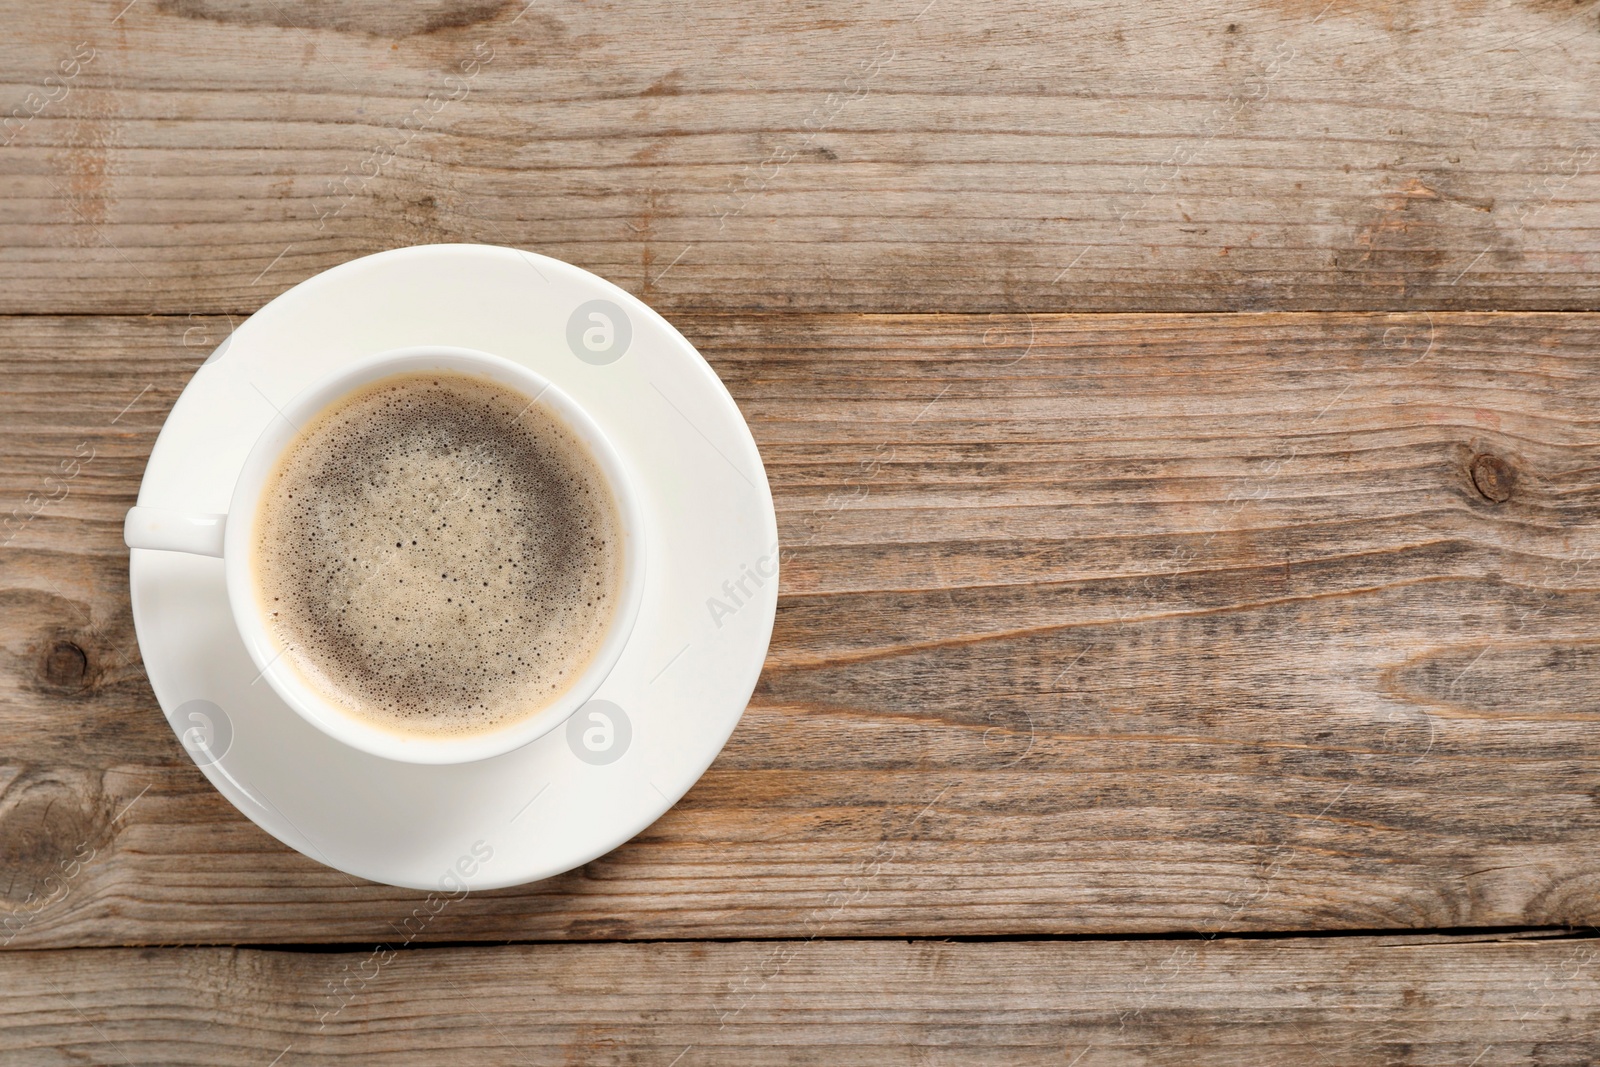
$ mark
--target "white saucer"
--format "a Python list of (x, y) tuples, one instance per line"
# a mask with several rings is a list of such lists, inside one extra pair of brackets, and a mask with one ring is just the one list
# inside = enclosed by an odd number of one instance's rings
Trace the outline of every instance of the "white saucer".
[(409, 346), (446, 345), (483, 350), (523, 363), (559, 384), (599, 422), (628, 466), (646, 516), (648, 572), (639, 620), (617, 666), (591, 701), (566, 724), (512, 754), (471, 764), (428, 766), (392, 762), (345, 747), (297, 716), (257, 674), (228, 613), (221, 560), (167, 552), (132, 550), (130, 576), (134, 620), (149, 680), (170, 723), (215, 787), (266, 832), (316, 860), (359, 877), (409, 888), (458, 891), (505, 887), (555, 875), (604, 854), (643, 830), (687, 792), (721, 750), (753, 692), (771, 634), (777, 599), (777, 531), (771, 495), (755, 442), (730, 395), (697, 351), (661, 317), (625, 291), (579, 268), (535, 254), (482, 245), (438, 245), (384, 252), (331, 269), (276, 298), (237, 329), (194, 376), (163, 427), (141, 485), (139, 504), (191, 512), (224, 512), (247, 452), (275, 410), (313, 380), (362, 355)]

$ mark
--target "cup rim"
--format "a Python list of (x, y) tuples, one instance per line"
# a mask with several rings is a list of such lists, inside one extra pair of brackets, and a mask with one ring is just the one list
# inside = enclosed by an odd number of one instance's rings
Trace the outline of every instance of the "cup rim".
[[(455, 346), (421, 345), (367, 355), (311, 383), (277, 411), (270, 426), (258, 436), (235, 483), (224, 534), (223, 559), (228, 596), (234, 620), (260, 676), (300, 716), (325, 733), (357, 750), (396, 761), (423, 764), (471, 763), (517, 750), (561, 725), (597, 691), (620, 658), (637, 619), (644, 586), (645, 559), (642, 514), (634, 488), (618, 452), (593, 417), (553, 381), (527, 367), (491, 353)], [(602, 470), (620, 514), (623, 569), (618, 605), (602, 642), (583, 672), (553, 701), (536, 712), (499, 729), (458, 737), (407, 736), (364, 720), (321, 694), (283, 655), (283, 648), (270, 634), (259, 599), (251, 546), (264, 485), (286, 448), (310, 420), (356, 389), (395, 375), (430, 370), (447, 370), (478, 375), (512, 388), (549, 409), (578, 436)]]

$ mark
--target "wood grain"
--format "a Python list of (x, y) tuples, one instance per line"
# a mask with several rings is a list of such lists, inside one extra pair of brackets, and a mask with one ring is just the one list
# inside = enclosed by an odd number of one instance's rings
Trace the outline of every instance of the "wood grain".
[[(1596, 923), (1600, 902), (1599, 537), (1600, 318), (1585, 314), (1067, 315), (1063, 316), (677, 316), (749, 417), (774, 487), (785, 554), (777, 624), (767, 665), (744, 721), (712, 769), (684, 801), (633, 842), (580, 870), (530, 887), (472, 895), (429, 923), (420, 940), (919, 936), (1382, 929)], [(0, 553), (0, 865), (10, 947), (382, 940), (422, 895), (358, 883), (283, 848), (241, 818), (187, 762), (144, 683), (129, 616), (120, 523), (162, 417), (227, 320), (25, 316), (0, 320), (0, 495), (20, 507), (33, 491), (44, 505)], [(51, 473), (85, 441), (94, 450), (56, 500)]]
[(988, 943), (816, 942), (535, 945), (326, 954), (235, 949), (92, 950), (0, 954), (0, 1052), (16, 1067), (49, 1067), (83, 1063), (243, 1065), (364, 1062), (611, 1065), (798, 1064), (1183, 1065), (1432, 1065), (1581, 1064), (1600, 1054), (1600, 983), (1594, 939), (1482, 941), (1357, 938), (1317, 940)]
[(326, 5), (297, 0), (115, 0), (68, 5), (5, 2), (0, 70), (0, 312), (247, 313), (290, 285), (359, 254), (426, 241), (485, 241), (533, 248), (595, 270), (664, 310), (793, 309), (830, 312), (1163, 311), (1323, 309), (1594, 309), (1600, 302), (1600, 146), (1591, 90), (1600, 75), (1600, 35), (1593, 0), (1440, 0), (1403, 4), (1356, 0), (1180, 0), (1124, 5), (832, 0), (778, 13), (770, 5), (440, 0), (401, 8), (375, 0)]

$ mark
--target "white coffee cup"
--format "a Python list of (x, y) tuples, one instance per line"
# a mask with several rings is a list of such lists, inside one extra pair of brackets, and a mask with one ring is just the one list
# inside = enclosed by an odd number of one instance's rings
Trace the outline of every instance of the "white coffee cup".
[[(127, 513), (123, 537), (130, 548), (177, 551), (222, 558), (231, 613), (252, 659), (262, 676), (290, 707), (323, 732), (361, 751), (398, 761), (428, 764), (465, 763), (517, 750), (561, 724), (594, 694), (619, 659), (636, 620), (643, 591), (645, 567), (644, 535), (639, 505), (617, 453), (593, 419), (561, 389), (537, 373), (501, 357), (468, 349), (431, 346), (392, 351), (366, 357), (308, 387), (281, 409), (252, 448), (237, 479), (226, 515), (187, 514), (136, 505)], [(542, 404), (571, 429), (598, 464), (616, 502), (621, 519), (623, 568), (621, 594), (608, 628), (590, 664), (559, 697), (540, 710), (500, 729), (458, 737), (424, 737), (385, 729), (344, 708), (314, 686), (284, 657), (285, 646), (269, 632), (253, 569), (252, 533), (267, 479), (292, 439), (316, 416), (358, 388), (393, 374), (449, 370), (490, 379)]]

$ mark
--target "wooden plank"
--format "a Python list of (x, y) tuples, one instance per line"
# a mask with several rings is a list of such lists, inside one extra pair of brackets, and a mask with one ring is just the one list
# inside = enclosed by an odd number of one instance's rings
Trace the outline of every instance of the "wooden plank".
[[(750, 710), (718, 762), (681, 804), (633, 842), (581, 870), (530, 887), (472, 895), (427, 925), (424, 940), (1095, 933), (1579, 924), (1600, 920), (1600, 774), (1596, 446), (1600, 446), (1600, 318), (1589, 314), (1241, 315), (1234, 316), (682, 316), (676, 321), (707, 354), (751, 421), (774, 485), (785, 552), (776, 636)], [(379, 941), (420, 904), (420, 894), (357, 883), (280, 847), (236, 814), (186, 761), (142, 679), (127, 606), (120, 522), (161, 419), (215, 334), (217, 319), (25, 317), (0, 320), (0, 490), (8, 509), (43, 500), (0, 557), (0, 861), (12, 948), (151, 942)], [(70, 479), (46, 481), (83, 441), (94, 451)]]
[(1600, 989), (1594, 940), (1416, 941), (1360, 937), (1314, 940), (991, 943), (815, 942), (538, 945), (412, 950), (388, 946), (337, 954), (231, 949), (76, 950), (0, 955), (0, 1049), (9, 1064), (48, 1067), (86, 1062), (234, 1065), (347, 1061), (433, 1065), (464, 1054), (529, 1065), (874, 1064), (1277, 1066), (1288, 1062), (1435, 1065), (1578, 1064), (1600, 1055)]
[(1600, 61), (1593, 0), (1435, 0), (1401, 5), (1360, 0), (1189, 0), (1040, 9), (1020, 0), (970, 7), (924, 0), (833, 1), (775, 14), (768, 5), (437, 0), (404, 14), (377, 0), (326, 7), (299, 0), (195, 0), (77, 5), (5, 3), (0, 131), (0, 312), (250, 312), (291, 284), (362, 253), (422, 242), (485, 241), (533, 248), (593, 269), (668, 311), (771, 308), (837, 311), (1412, 309), (1588, 309), (1600, 299), (1600, 145), (1592, 100)]

